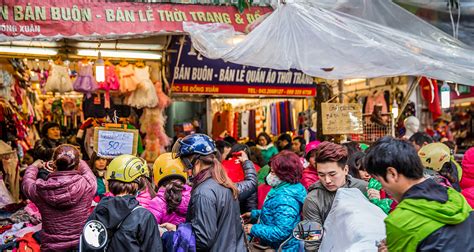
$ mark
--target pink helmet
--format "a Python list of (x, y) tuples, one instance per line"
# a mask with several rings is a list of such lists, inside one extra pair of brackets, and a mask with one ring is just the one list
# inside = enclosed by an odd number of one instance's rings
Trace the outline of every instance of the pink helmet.
[(317, 146), (322, 142), (315, 140), (317, 141), (312, 141), (307, 144), (305, 148), (305, 155), (306, 155), (311, 151), (317, 148)]

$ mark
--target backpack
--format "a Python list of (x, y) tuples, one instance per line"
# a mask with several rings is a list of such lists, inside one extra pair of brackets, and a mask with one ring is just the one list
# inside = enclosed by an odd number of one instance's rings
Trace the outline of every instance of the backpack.
[[(79, 248), (79, 252), (86, 251), (107, 251), (109, 244), (113, 238), (116, 231), (117, 232), (119, 230), (122, 223), (136, 210), (143, 207), (139, 205), (132, 209), (132, 210), (117, 226), (116, 228), (111, 229), (107, 229), (107, 240), (105, 245), (102, 249), (98, 250), (95, 250), (88, 247), (87, 245), (83, 246), (83, 242), (82, 242), (84, 234), (84, 232), (81, 236), (81, 240)], [(103, 225), (105, 228), (105, 226), (101, 221), (95, 220), (96, 221)], [(82, 248), (85, 247), (85, 249)]]

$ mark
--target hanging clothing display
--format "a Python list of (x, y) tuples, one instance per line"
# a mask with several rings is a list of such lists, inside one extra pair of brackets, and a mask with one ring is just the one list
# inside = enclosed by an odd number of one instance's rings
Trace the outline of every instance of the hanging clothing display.
[(437, 80), (431, 79), (425, 78), (427, 77), (422, 77), (419, 84), (421, 89), (423, 98), (424, 98), (428, 105), (428, 108), (432, 115), (433, 120), (435, 120), (439, 118), (442, 114), (439, 95), (438, 88), (438, 84)]
[(150, 81), (149, 66), (142, 67), (144, 68), (135, 67), (134, 73), (135, 77), (138, 82), (136, 89), (127, 97), (126, 104), (134, 107), (141, 108), (151, 108), (155, 107), (158, 103), (158, 99), (154, 84)]
[(105, 66), (105, 81), (103, 82), (99, 82), (98, 84), (98, 88), (102, 90), (105, 90), (105, 105), (104, 103), (105, 108), (110, 108), (110, 91), (113, 90), (119, 90), (120, 86), (119, 80), (116, 71), (115, 66), (111, 65), (107, 65), (109, 66)]
[(73, 90), (73, 85), (71, 80), (69, 76), (68, 68), (64, 66), (53, 64), (52, 63), (50, 73), (45, 86), (46, 91), (65, 93)]
[(242, 119), (241, 120), (241, 138), (248, 138), (249, 136), (249, 125), (250, 115), (250, 111), (243, 111), (241, 114)]
[(143, 134), (146, 134), (144, 139), (145, 145), (145, 149), (142, 156), (146, 161), (151, 163), (155, 161), (160, 154), (165, 152), (165, 147), (170, 144), (170, 138), (166, 135), (164, 127), (166, 121), (166, 117), (163, 109), (157, 108), (149, 109), (151, 108), (145, 108), (140, 120), (141, 127), (140, 130)]
[(135, 76), (134, 66), (130, 64), (122, 68), (121, 66), (117, 67), (119, 73), (120, 91), (123, 93), (131, 92), (135, 90), (136, 89), (139, 82)]
[(214, 115), (212, 123), (212, 129), (211, 134), (214, 139), (219, 139), (220, 135), (225, 131), (229, 132), (227, 133), (231, 135), (232, 135), (232, 127), (233, 129), (232, 122), (232, 114), (230, 111), (226, 110), (221, 112), (216, 112)]
[(365, 113), (368, 114), (372, 114), (375, 105), (380, 105), (382, 108), (381, 112), (384, 114), (389, 112), (388, 111), (387, 103), (384, 96), (384, 92), (376, 91), (373, 94), (368, 96), (365, 108)]
[(12, 77), (9, 72), (8, 72), (4, 70), (0, 70), (0, 97), (4, 97), (7, 98), (11, 97), (11, 93), (12, 81), (13, 81)]
[(249, 117), (249, 138), (253, 140), (254, 138), (255, 140), (257, 135), (256, 132), (256, 111), (254, 110), (250, 110)]
[(92, 92), (95, 92), (98, 88), (98, 86), (94, 76), (93, 77), (92, 65), (87, 62), (88, 63), (82, 63), (82, 61), (79, 65), (79, 69), (77, 78), (74, 82), (73, 87), (75, 91), (84, 93), (89, 97), (90, 97)]

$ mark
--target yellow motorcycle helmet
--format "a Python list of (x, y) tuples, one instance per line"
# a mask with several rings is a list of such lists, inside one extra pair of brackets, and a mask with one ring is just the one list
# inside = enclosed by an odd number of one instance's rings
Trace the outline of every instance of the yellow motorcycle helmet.
[(450, 162), (451, 156), (450, 158), (451, 152), (449, 147), (442, 143), (432, 143), (424, 146), (419, 150), (418, 154), (421, 160), (424, 167), (438, 172), (442, 169), (445, 163)]
[(188, 177), (187, 173), (185, 172), (185, 168), (180, 158), (173, 159), (172, 153), (164, 153), (159, 156), (155, 161), (153, 167), (154, 183), (159, 186), (161, 186), (160, 183), (165, 179), (171, 177), (181, 178), (185, 182)]
[(108, 166), (105, 177), (108, 180), (115, 180), (123, 182), (129, 183), (134, 181), (142, 175), (149, 176), (149, 170), (147, 166), (146, 161), (133, 155), (125, 154), (117, 157), (112, 160)]

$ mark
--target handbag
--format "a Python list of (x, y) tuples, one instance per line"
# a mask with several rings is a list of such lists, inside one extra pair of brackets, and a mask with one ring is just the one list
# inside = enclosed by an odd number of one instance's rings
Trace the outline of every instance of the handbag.
[(253, 237), (249, 244), (248, 248), (250, 252), (276, 252), (276, 250), (269, 246), (262, 245), (255, 241)]

